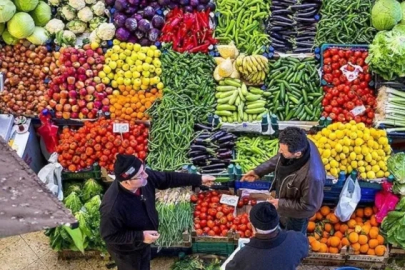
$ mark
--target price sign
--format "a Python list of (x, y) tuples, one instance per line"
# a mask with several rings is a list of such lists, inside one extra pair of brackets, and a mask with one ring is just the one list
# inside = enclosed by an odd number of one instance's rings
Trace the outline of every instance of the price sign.
[(127, 123), (114, 123), (113, 126), (113, 132), (116, 133), (125, 133), (129, 132), (129, 124)]
[(228, 205), (235, 207), (237, 206), (238, 200), (239, 199), (238, 196), (229, 195), (225, 194), (222, 194), (221, 198), (220, 203)]
[(351, 109), (351, 113), (355, 116), (359, 115), (366, 111), (366, 109), (364, 105), (359, 106), (355, 107), (352, 111)]

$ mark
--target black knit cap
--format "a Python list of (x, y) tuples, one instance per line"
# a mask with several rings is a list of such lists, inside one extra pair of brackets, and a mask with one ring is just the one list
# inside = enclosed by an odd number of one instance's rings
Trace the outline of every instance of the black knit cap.
[(252, 208), (250, 212), (250, 220), (253, 226), (257, 229), (264, 231), (269, 231), (275, 229), (279, 224), (279, 217), (276, 209), (273, 204), (272, 204), (268, 202), (262, 202), (264, 203), (259, 203)]
[(127, 180), (132, 179), (132, 177), (136, 175), (143, 164), (143, 162), (136, 157), (132, 155), (128, 155), (118, 154), (114, 165), (114, 172), (117, 180), (119, 181), (123, 181)]

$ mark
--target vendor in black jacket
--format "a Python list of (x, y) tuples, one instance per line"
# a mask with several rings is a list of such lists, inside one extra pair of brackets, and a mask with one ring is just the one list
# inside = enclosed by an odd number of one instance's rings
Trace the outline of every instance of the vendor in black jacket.
[(100, 208), (101, 216), (101, 235), (105, 242), (108, 250), (118, 266), (118, 270), (150, 270), (150, 265), (151, 253), (150, 244), (154, 243), (159, 237), (158, 229), (159, 225), (158, 214), (155, 208), (155, 189), (165, 189), (186, 186), (190, 186), (211, 185), (215, 178), (211, 176), (203, 176), (195, 174), (176, 173), (172, 172), (168, 173), (154, 171), (145, 168), (144, 164), (137, 158), (131, 155), (117, 155), (117, 159), (114, 166), (114, 171), (116, 179), (104, 195)]
[(264, 202), (256, 205), (252, 208), (249, 214), (250, 221), (254, 232), (254, 236), (241, 250), (237, 252), (232, 260), (225, 267), (226, 270), (295, 270), (300, 263), (302, 259), (308, 256), (309, 248), (309, 244), (307, 238), (302, 233), (294, 231), (283, 231), (279, 229), (279, 217), (275, 206), (268, 202)]

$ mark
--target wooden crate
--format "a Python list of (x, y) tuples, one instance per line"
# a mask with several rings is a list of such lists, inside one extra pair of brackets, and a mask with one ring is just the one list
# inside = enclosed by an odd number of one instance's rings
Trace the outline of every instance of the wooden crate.
[(359, 255), (354, 254), (354, 252), (352, 248), (349, 248), (349, 252), (347, 258), (348, 261), (353, 261), (375, 263), (386, 263), (388, 260), (390, 252), (389, 251), (389, 247), (390, 246), (386, 245), (386, 250), (384, 256), (367, 255), (363, 255), (357, 254)]
[(392, 245), (392, 246), (389, 252), (390, 256), (405, 256), (405, 249), (402, 248), (396, 245)]

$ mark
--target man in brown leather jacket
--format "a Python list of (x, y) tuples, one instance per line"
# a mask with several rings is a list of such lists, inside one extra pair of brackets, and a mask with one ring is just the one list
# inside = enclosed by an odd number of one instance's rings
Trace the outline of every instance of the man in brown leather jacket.
[(269, 200), (277, 209), (281, 219), (282, 226), (288, 230), (300, 231), (305, 234), (309, 218), (313, 216), (320, 208), (323, 200), (323, 190), (326, 178), (325, 169), (320, 156), (318, 149), (311, 141), (307, 139), (305, 131), (299, 128), (293, 127), (289, 127), (280, 132), (279, 141), (279, 154), (259, 166), (255, 169), (247, 173), (242, 179), (242, 181), (254, 181), (274, 171), (274, 179), (269, 191), (275, 190), (276, 198)]

